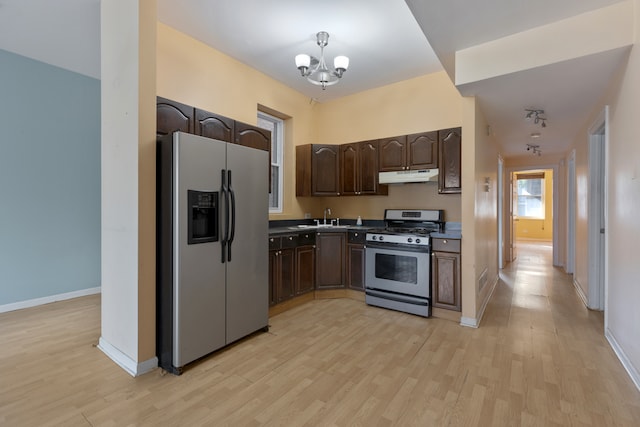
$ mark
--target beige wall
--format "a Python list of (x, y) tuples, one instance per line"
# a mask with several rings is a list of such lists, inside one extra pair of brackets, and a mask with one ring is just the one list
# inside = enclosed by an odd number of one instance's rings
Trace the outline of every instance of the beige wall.
[(640, 310), (636, 307), (640, 297), (640, 265), (637, 254), (637, 243), (640, 239), (640, 230), (637, 214), (640, 210), (640, 122), (637, 115), (640, 107), (640, 53), (638, 46), (640, 35), (640, 0), (634, 0), (635, 44), (631, 50), (628, 62), (601, 103), (594, 108), (592, 116), (574, 141), (576, 153), (577, 196), (576, 265), (575, 277), (587, 294), (588, 290), (588, 239), (585, 214), (588, 207), (588, 151), (587, 146), (588, 128), (606, 105), (610, 105), (609, 137), (606, 166), (607, 193), (605, 235), (607, 249), (606, 262), (606, 274), (605, 333), (625, 364), (636, 383), (640, 385)]
[(553, 170), (547, 169), (543, 171), (545, 175), (544, 202), (545, 211), (543, 219), (518, 218), (515, 235), (516, 239), (523, 239), (548, 241), (552, 241), (553, 223)]
[(498, 225), (497, 200), (498, 196), (497, 177), (499, 155), (496, 144), (488, 134), (488, 124), (475, 98), (465, 98), (463, 109), (463, 155), (462, 162), (463, 172), (462, 217), (463, 229), (462, 252), (462, 299), (464, 303), (462, 311), (462, 323), (471, 326), (478, 326), (492, 290), (498, 279), (498, 245), (497, 241)]
[[(316, 138), (307, 142), (318, 143), (337, 144), (395, 136), (461, 126), (461, 97), (445, 73), (439, 72), (367, 91), (315, 106)], [(461, 222), (459, 194), (445, 195), (438, 193), (436, 183), (389, 185), (389, 196), (374, 196), (311, 198), (310, 212), (314, 218), (321, 216), (325, 207), (330, 207), (334, 217), (354, 218), (359, 215), (367, 219), (383, 219), (384, 208), (401, 208), (444, 209), (447, 221)]]
[[(295, 145), (313, 141), (313, 127), (314, 107), (305, 96), (251, 68), (162, 23), (158, 23), (157, 32), (157, 95), (194, 106), (251, 124), (256, 124), (258, 106), (264, 106), (286, 117), (286, 143), (284, 151), (284, 165), (293, 165), (295, 160)], [(290, 195), (295, 194), (295, 170), (291, 167), (284, 167), (285, 196), (283, 214), (274, 217), (283, 218), (300, 218), (304, 212), (309, 212), (309, 201), (296, 199)]]
[(158, 95), (249, 123), (255, 123), (258, 104), (287, 116), (284, 167), (284, 213), (270, 215), (270, 219), (301, 218), (307, 212), (314, 217), (321, 217), (325, 207), (331, 207), (334, 217), (354, 218), (359, 215), (366, 219), (381, 219), (386, 207), (445, 208), (447, 220), (460, 222), (460, 195), (439, 195), (435, 184), (394, 185), (389, 190), (389, 196), (373, 196), (330, 198), (295, 198), (295, 146), (310, 143), (327, 143), (336, 144), (461, 126), (461, 97), (444, 72), (428, 75), (364, 92), (324, 104), (311, 103), (309, 99), (265, 75), (163, 24), (158, 22), (157, 65), (157, 91)]

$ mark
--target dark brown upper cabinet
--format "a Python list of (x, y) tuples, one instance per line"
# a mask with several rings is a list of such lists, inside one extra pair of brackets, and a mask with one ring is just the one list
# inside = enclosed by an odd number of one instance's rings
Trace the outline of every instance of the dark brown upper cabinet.
[(259, 127), (236, 121), (235, 124), (235, 131), (234, 142), (237, 144), (266, 151), (270, 151), (271, 147), (271, 131)]
[(438, 131), (431, 131), (429, 132), (425, 132), (413, 134), (407, 136), (407, 163), (408, 169), (433, 169), (438, 167)]
[(406, 136), (397, 136), (399, 137), (384, 138), (379, 140), (379, 172), (403, 170), (407, 169), (407, 141)]
[(341, 192), (341, 195), (365, 195), (388, 194), (388, 186), (378, 184), (378, 140), (373, 141), (365, 141), (340, 145)]
[(331, 145), (308, 144), (296, 147), (296, 196), (339, 196), (341, 187), (340, 182), (340, 156), (339, 145)]
[(234, 120), (229, 118), (196, 108), (195, 111), (195, 134), (206, 137), (228, 142), (233, 142), (234, 132)]
[(439, 193), (461, 193), (461, 127), (456, 128), (446, 129), (438, 131), (439, 145)]
[(379, 168), (380, 172), (391, 171), (397, 171), (417, 169), (429, 169), (438, 167), (438, 131), (431, 131), (402, 136), (379, 139)]
[(165, 98), (157, 97), (157, 137), (161, 137), (172, 133), (176, 131), (180, 131), (188, 133), (194, 133), (194, 108), (190, 106), (174, 101)]

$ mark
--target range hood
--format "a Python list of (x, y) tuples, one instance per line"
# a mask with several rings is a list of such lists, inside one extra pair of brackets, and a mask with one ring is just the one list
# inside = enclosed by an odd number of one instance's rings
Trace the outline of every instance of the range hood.
[(387, 172), (379, 172), (379, 183), (382, 184), (410, 183), (425, 182), (438, 182), (438, 169), (422, 169), (418, 170), (397, 171)]

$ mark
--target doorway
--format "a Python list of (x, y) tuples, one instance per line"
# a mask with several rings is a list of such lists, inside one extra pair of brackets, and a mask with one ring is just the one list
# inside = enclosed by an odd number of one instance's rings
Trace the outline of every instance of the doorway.
[[(530, 236), (527, 240), (538, 241), (551, 241), (553, 265), (558, 266), (560, 258), (558, 240), (558, 196), (558, 165), (534, 165), (507, 168), (508, 183), (506, 183), (505, 194), (510, 202), (505, 207), (505, 217), (508, 221), (505, 225), (505, 243), (507, 247), (506, 254), (508, 258), (506, 261), (511, 262), (515, 261), (518, 253), (518, 238), (524, 234)], [(546, 201), (545, 206), (550, 210), (543, 215), (547, 221), (543, 225), (540, 217), (533, 221), (528, 221), (527, 227), (527, 233), (522, 233), (525, 221), (531, 218), (525, 218), (517, 212), (522, 208), (518, 202), (518, 177), (532, 177), (539, 176), (546, 170), (549, 186), (546, 190)], [(542, 231), (546, 231), (544, 235), (538, 234)], [(526, 215), (526, 209), (524, 217), (534, 215)]]
[(588, 308), (595, 310), (605, 310), (606, 304), (606, 275), (607, 261), (606, 226), (607, 222), (606, 213), (607, 196), (606, 187), (606, 151), (608, 144), (608, 107), (605, 108), (589, 129), (588, 144), (589, 155), (588, 160), (588, 177), (589, 181), (588, 202), (588, 219), (587, 223), (588, 233)]

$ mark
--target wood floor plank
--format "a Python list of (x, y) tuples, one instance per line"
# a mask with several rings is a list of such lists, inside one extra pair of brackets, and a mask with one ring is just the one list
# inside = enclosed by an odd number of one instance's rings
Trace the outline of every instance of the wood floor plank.
[(640, 426), (640, 395), (604, 337), (603, 314), (587, 310), (573, 288), (571, 277), (551, 266), (551, 253), (547, 245), (520, 245), (520, 260), (505, 267), (479, 329), (466, 328), (443, 318), (425, 318), (369, 306), (360, 301), (344, 298), (312, 300), (271, 317), (269, 333), (258, 333), (189, 366), (181, 377), (158, 370), (133, 379), (95, 347), (100, 334), (100, 296), (95, 295), (0, 315), (0, 426), (37, 426), (353, 426)]

